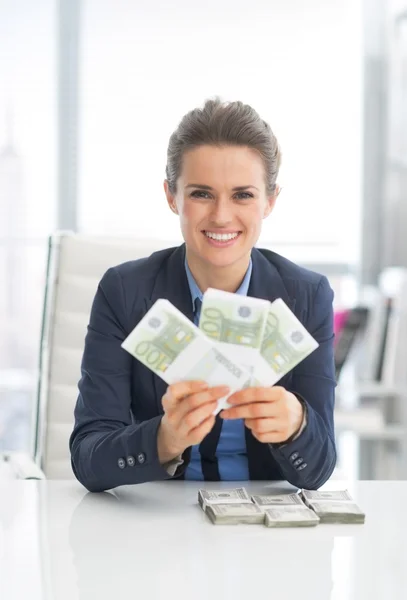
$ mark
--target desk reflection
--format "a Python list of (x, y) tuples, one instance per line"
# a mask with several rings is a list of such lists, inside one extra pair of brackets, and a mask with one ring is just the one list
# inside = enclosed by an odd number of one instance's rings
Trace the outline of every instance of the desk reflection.
[[(321, 525), (310, 530), (290, 529), (277, 531), (260, 526), (213, 526), (198, 506), (195, 487), (181, 482), (177, 485), (161, 483), (118, 489), (111, 493), (89, 494), (78, 484), (68, 481), (43, 481), (39, 482), (13, 482), (2, 487), (0, 497), (0, 598), (7, 600), (26, 598), (33, 600), (100, 600), (125, 597), (130, 593), (145, 600), (176, 596), (176, 600), (231, 597), (235, 599), (266, 596), (272, 598), (313, 600), (405, 600), (407, 587), (407, 529), (405, 521), (407, 482), (357, 482), (350, 491), (367, 515), (365, 525)], [(266, 493), (272, 490), (262, 484), (250, 483), (250, 493)]]
[(326, 600), (330, 598), (332, 587), (331, 562), (333, 547), (333, 537), (311, 539), (306, 531), (278, 531), (266, 530), (260, 526), (212, 526), (197, 505), (195, 517), (182, 518), (183, 507), (178, 507), (179, 515), (174, 515), (174, 506), (166, 504), (165, 497), (149, 497), (133, 492), (86, 494), (73, 512), (69, 529), (69, 537), (80, 600), (109, 599), (131, 593), (142, 598), (154, 598), (175, 597), (179, 599), (246, 598), (256, 594), (269, 597), (281, 596), (288, 600), (300, 597), (304, 600)]

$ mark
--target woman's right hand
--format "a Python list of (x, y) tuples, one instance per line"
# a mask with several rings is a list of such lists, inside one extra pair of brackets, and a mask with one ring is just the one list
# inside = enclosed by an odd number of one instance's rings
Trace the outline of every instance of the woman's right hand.
[(219, 399), (227, 395), (230, 391), (227, 386), (219, 386), (210, 388), (205, 382), (193, 381), (183, 381), (169, 386), (162, 399), (164, 414), (158, 432), (157, 446), (160, 463), (164, 464), (182, 454), (186, 448), (200, 443), (213, 428), (216, 417), (212, 414), (215, 409)]

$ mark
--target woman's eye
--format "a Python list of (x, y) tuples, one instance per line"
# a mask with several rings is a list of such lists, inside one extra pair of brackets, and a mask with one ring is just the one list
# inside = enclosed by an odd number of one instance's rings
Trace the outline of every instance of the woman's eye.
[(191, 197), (197, 198), (206, 199), (210, 198), (210, 193), (202, 190), (196, 190), (191, 193)]
[[(191, 192), (190, 196), (194, 198), (201, 199), (209, 199), (212, 197), (210, 193), (210, 192), (203, 190), (195, 190)], [(239, 192), (234, 195), (235, 200), (245, 200), (253, 198), (253, 194), (249, 192)]]
[(239, 200), (243, 200), (253, 198), (253, 194), (248, 192), (240, 192), (235, 195), (235, 198)]

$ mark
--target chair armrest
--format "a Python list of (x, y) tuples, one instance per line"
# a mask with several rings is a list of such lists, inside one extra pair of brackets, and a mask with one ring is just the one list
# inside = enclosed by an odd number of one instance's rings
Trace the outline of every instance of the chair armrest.
[(38, 467), (29, 455), (30, 454), (19, 452), (5, 452), (0, 456), (0, 460), (8, 467), (15, 479), (26, 479), (24, 480), (33, 479), (40, 480), (45, 479), (45, 475), (42, 470)]

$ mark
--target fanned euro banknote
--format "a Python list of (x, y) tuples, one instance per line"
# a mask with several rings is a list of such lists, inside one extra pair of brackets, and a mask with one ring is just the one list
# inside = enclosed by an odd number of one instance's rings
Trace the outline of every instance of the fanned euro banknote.
[[(220, 348), (186, 317), (167, 300), (159, 298), (124, 341), (122, 347), (170, 385), (179, 381), (196, 380), (206, 381), (210, 386), (227, 385), (233, 392), (248, 386), (250, 382), (250, 373), (243, 367), (232, 360), (222, 352)], [(220, 402), (217, 411), (223, 408), (224, 403)]]
[(252, 373), (259, 358), (270, 305), (269, 301), (226, 292), (210, 288), (204, 294), (200, 317), (199, 327), (206, 335), (219, 344), (219, 348), (223, 349), (232, 358), (247, 368)]
[(315, 350), (319, 344), (306, 329), (280, 297), (270, 304), (265, 330), (260, 351), (261, 359), (256, 366), (255, 377), (265, 385), (272, 386)]
[(251, 385), (272, 386), (318, 347), (318, 344), (287, 306), (281, 298), (271, 303), (266, 300), (242, 296), (209, 288), (204, 295), (199, 325), (200, 329), (216, 342), (223, 351), (250, 371), (252, 375)]

